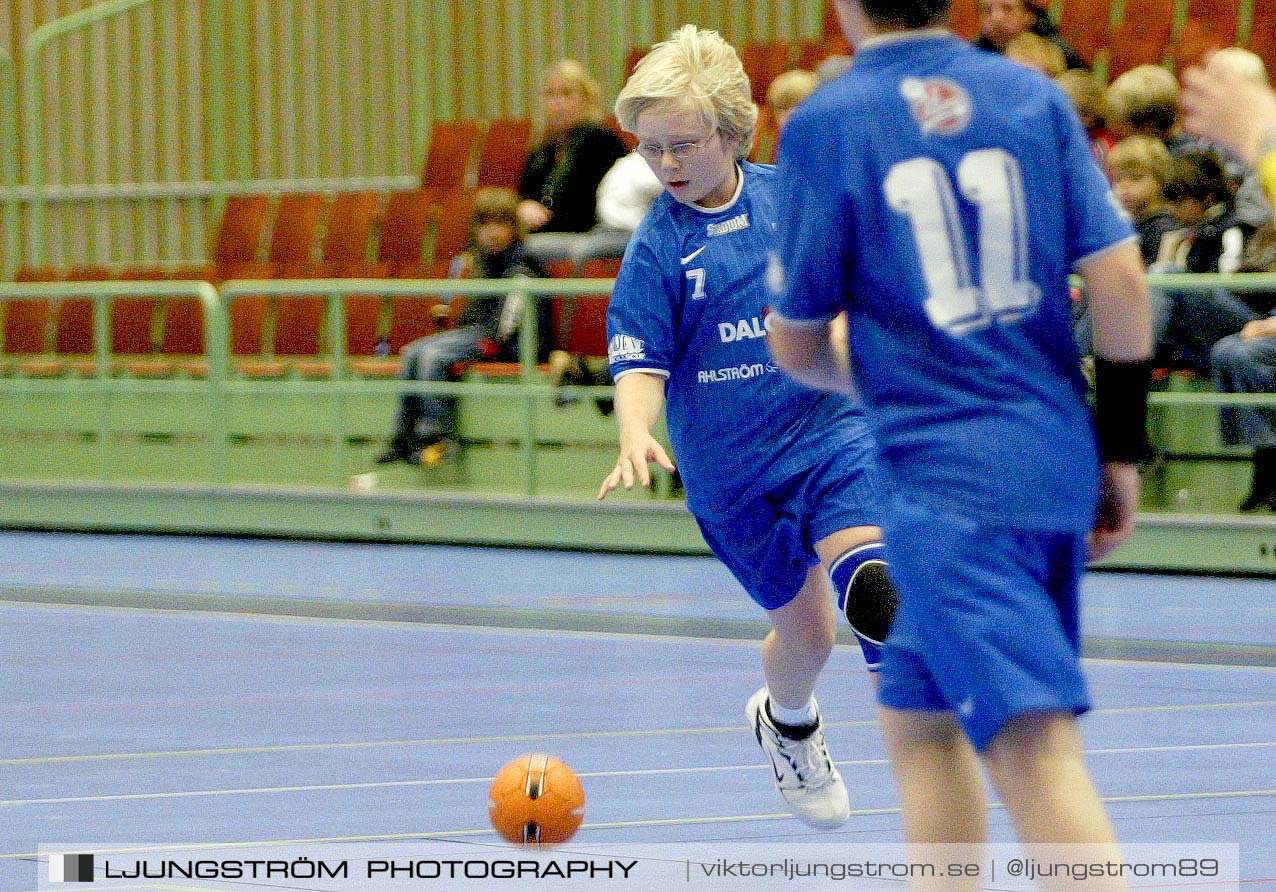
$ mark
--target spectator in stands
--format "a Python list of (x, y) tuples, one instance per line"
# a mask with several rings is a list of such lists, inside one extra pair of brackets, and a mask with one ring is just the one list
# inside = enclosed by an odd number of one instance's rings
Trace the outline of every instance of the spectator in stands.
[(769, 114), (769, 124), (766, 117), (760, 116), (755, 132), (749, 159), (757, 163), (772, 163), (778, 151), (780, 135), (785, 122), (800, 102), (813, 92), (820, 83), (819, 77), (812, 71), (796, 69), (784, 72), (775, 78), (767, 88), (766, 103)]
[(1234, 202), (1236, 185), (1228, 176), (1218, 155), (1211, 149), (1193, 149), (1174, 158), (1171, 174), (1165, 186), (1165, 198), (1172, 206), (1181, 228), (1161, 242), (1157, 272), (1234, 273), (1239, 265), (1246, 237), (1254, 230), (1236, 217)]
[[(1216, 156), (1207, 150), (1195, 150), (1173, 160), (1160, 141), (1148, 136), (1131, 136), (1116, 145), (1109, 160), (1116, 195), (1135, 219), (1146, 264), (1149, 251), (1156, 251), (1148, 271), (1160, 273), (1209, 272), (1236, 271), (1245, 232), (1230, 211), (1231, 187)], [(1151, 288), (1153, 331), (1159, 365), (1209, 374), (1211, 346), (1219, 339), (1236, 332), (1256, 316), (1252, 309), (1234, 295), (1221, 289), (1180, 291)], [(1077, 306), (1076, 333), (1079, 350), (1091, 353), (1091, 324), (1084, 301)], [(1165, 201), (1175, 211), (1170, 222), (1158, 208), (1156, 179), (1169, 169), (1164, 189)]]
[(1107, 168), (1115, 195), (1131, 216), (1140, 239), (1140, 247), (1145, 267), (1156, 261), (1162, 239), (1166, 234), (1179, 229), (1179, 224), (1165, 197), (1165, 188), (1171, 174), (1173, 163), (1167, 148), (1160, 140), (1146, 136), (1130, 136), (1113, 146), (1107, 156)]
[(766, 100), (772, 114), (777, 135), (782, 131), (787, 120), (799, 103), (812, 93), (821, 82), (815, 72), (797, 69), (784, 72), (776, 77), (767, 90)]
[(593, 258), (622, 256), (632, 233), (638, 226), (655, 197), (662, 191), (662, 187), (643, 159), (635, 152), (630, 152), (616, 161), (604, 176), (598, 187), (596, 199), (598, 224), (572, 246), (570, 257), (577, 271), (585, 261)]
[(1065, 54), (1058, 44), (1029, 31), (1017, 35), (1007, 43), (1004, 54), (1007, 58), (1040, 72), (1053, 79), (1063, 74), (1067, 69)]
[[(1148, 270), (1155, 273), (1229, 273), (1237, 270), (1249, 228), (1236, 219), (1232, 203), (1235, 187), (1223, 170), (1222, 162), (1211, 149), (1193, 149), (1175, 158), (1165, 192), (1181, 228), (1163, 236), (1158, 257)], [(1223, 289), (1181, 291), (1152, 289), (1153, 323), (1160, 363), (1205, 374), (1210, 371), (1210, 350), (1216, 341), (1239, 331), (1257, 315), (1247, 304)]]
[(599, 224), (611, 229), (631, 232), (635, 230), (662, 189), (659, 179), (653, 174), (644, 159), (635, 151), (629, 153), (616, 162), (604, 177), (598, 189), (597, 200)]
[(1118, 139), (1133, 135), (1149, 136), (1160, 140), (1166, 145), (1172, 156), (1198, 146), (1197, 142), (1183, 135), (1178, 128), (1178, 84), (1173, 74), (1158, 65), (1145, 64), (1135, 67), (1116, 78), (1109, 86), (1106, 93), (1106, 101), (1109, 112), (1108, 127)]
[[(1270, 316), (1248, 322), (1240, 332), (1220, 339), (1211, 349), (1211, 362), (1215, 389), (1227, 393), (1276, 393), (1276, 310)], [(1225, 407), (1220, 410), (1221, 431), (1224, 442), (1233, 445), (1243, 443), (1254, 447), (1251, 491), (1239, 507), (1241, 511), (1266, 509), (1276, 511), (1276, 409), (1259, 407)]]
[[(1214, 344), (1210, 356), (1215, 388), (1221, 393), (1276, 393), (1276, 310), (1265, 319), (1255, 319), (1235, 334), (1231, 334)], [(1243, 443), (1254, 447), (1254, 477), (1239, 510), (1276, 510), (1276, 408), (1225, 406), (1219, 413), (1223, 442), (1232, 445)]]
[(565, 58), (547, 70), (543, 96), (545, 125), (541, 144), (531, 153), (519, 186), (519, 219), (529, 234), (526, 250), (542, 259), (571, 256), (577, 238), (563, 235), (586, 233), (596, 225), (597, 190), (605, 174), (627, 151), (618, 133), (600, 124), (600, 86), (579, 62)]
[(1029, 0), (980, 0), (981, 32), (974, 45), (993, 52), (1004, 53), (1010, 41), (1020, 34), (1027, 32), (1038, 35), (1057, 45), (1063, 51), (1067, 68), (1088, 68), (1088, 64), (1080, 56), (1062, 37), (1045, 10)]
[[(1243, 222), (1255, 228), (1261, 227), (1272, 218), (1272, 206), (1264, 196), (1262, 184), (1254, 167), (1239, 158), (1225, 147), (1203, 140), (1204, 144), (1210, 145), (1218, 150), (1224, 161), (1228, 174), (1240, 182), (1235, 199), (1236, 216)], [(1261, 58), (1249, 50), (1237, 47), (1229, 47), (1210, 54), (1205, 66), (1208, 71), (1230, 70), (1252, 83), (1266, 87), (1268, 82), (1265, 66)]]
[(1194, 66), (1184, 73), (1184, 90), (1182, 99), (1185, 129), (1195, 135), (1227, 148), (1240, 159), (1258, 171), (1269, 201), (1276, 205), (1276, 95), (1270, 86), (1249, 79), (1227, 66), (1215, 66), (1209, 70)]
[[(603, 178), (598, 191), (598, 209), (599, 223), (578, 245), (573, 258), (577, 270), (589, 258), (623, 256), (631, 235), (641, 222), (654, 199), (663, 191), (663, 186), (639, 153), (635, 150), (618, 160)], [(584, 356), (563, 350), (553, 350), (549, 356), (548, 380), (553, 387), (609, 385), (613, 383), (607, 366), (589, 361)], [(560, 407), (578, 402), (577, 397), (560, 391), (555, 397), (555, 404)], [(610, 415), (614, 407), (612, 399), (595, 398), (595, 403), (602, 414)]]
[[(481, 359), (517, 360), (517, 332), (524, 313), (522, 295), (512, 294), (502, 299), (475, 297), (465, 299), (455, 327), (413, 341), (402, 349), (402, 380), (445, 381), (453, 364)], [(518, 213), (519, 199), (510, 189), (489, 186), (476, 192), (470, 249), (453, 262), (452, 276), (486, 279), (544, 276), (542, 265), (525, 251)], [(395, 428), (385, 452), (377, 459), (378, 463), (405, 462), (432, 467), (455, 454), (455, 399), (431, 394), (404, 393)], [(538, 323), (543, 342), (552, 334), (549, 301), (541, 301)]]
[[(1226, 66), (1193, 67), (1184, 73), (1183, 110), (1186, 130), (1225, 147), (1258, 171), (1269, 201), (1276, 205), (1276, 95), (1269, 85), (1255, 81)], [(1238, 334), (1219, 340), (1211, 354), (1215, 386), (1223, 392), (1276, 392), (1276, 318), (1270, 317), (1248, 323)], [(1224, 438), (1229, 442), (1247, 442), (1255, 446), (1253, 479), (1250, 493), (1241, 506), (1242, 510), (1276, 509), (1276, 412), (1270, 409), (1245, 409), (1223, 409), (1222, 422)]]
[(1106, 169), (1107, 155), (1117, 141), (1107, 125), (1108, 111), (1104, 88), (1090, 72), (1080, 69), (1070, 69), (1055, 77), (1055, 83), (1070, 97), (1090, 140), (1091, 149), (1096, 158)]

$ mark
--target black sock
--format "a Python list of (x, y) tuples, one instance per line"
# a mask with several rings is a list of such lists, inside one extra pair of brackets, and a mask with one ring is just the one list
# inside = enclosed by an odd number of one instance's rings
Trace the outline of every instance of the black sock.
[(765, 706), (768, 718), (781, 735), (790, 740), (802, 740), (808, 738), (818, 727), (817, 723), (797, 726), (783, 723), (775, 719), (771, 712), (769, 698)]

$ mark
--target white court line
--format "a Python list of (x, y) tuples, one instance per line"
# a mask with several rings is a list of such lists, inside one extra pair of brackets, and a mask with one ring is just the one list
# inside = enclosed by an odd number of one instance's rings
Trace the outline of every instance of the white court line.
[[(250, 795), (302, 792), (433, 786), (457, 784), (490, 784), (493, 778), (489, 776), (477, 777), (332, 784), (230, 789), (221, 789), (151, 793), (49, 798), (24, 800), (0, 800), (0, 807), (133, 800), (171, 799), (213, 796)], [(578, 772), (578, 776), (585, 779), (591, 778), (689, 774), (740, 771), (756, 771), (766, 768), (761, 763), (744, 765)], [(837, 765), (888, 765), (886, 758), (867, 760), (837, 761)]]
[[(407, 747), (629, 738), (675, 735), (739, 734), (742, 726), (734, 725), (679, 728), (634, 729), (611, 731), (570, 732), (440, 738), (381, 740), (259, 746), (203, 748), (180, 750), (27, 757), (0, 759), (0, 766), (108, 761), (141, 759), (260, 754)], [(1159, 712), (1183, 712), (1209, 710), (1241, 710), (1276, 707), (1276, 700), (1252, 700), (1193, 704), (1159, 705), (1094, 709), (1088, 715), (1123, 715)], [(825, 722), (825, 728), (850, 728), (876, 726), (876, 720)]]
[[(29, 799), (23, 800), (0, 800), (0, 807), (147, 800), (156, 800), (224, 796), (260, 795), (291, 793), (437, 786), (456, 784), (488, 784), (493, 779), (489, 776), (476, 777), (283, 786), (252, 788), (237, 788)], [(577, 772), (580, 778), (631, 777), (746, 771), (755, 771), (766, 766), (761, 764)], [(1260, 742), (1154, 746), (1085, 750), (1086, 755), (1128, 754), (1212, 750), (1232, 750), (1276, 747), (1276, 741)], [(887, 758), (854, 760), (835, 760), (839, 767), (888, 765)]]
[[(193, 851), (228, 848), (256, 848), (272, 846), (324, 845), (375, 842), (410, 841), (477, 836), (495, 836), (495, 831), (489, 828), (445, 831), (421, 831), (413, 833), (385, 834), (324, 838), (312, 838), (141, 846), (98, 851), (97, 854), (127, 854), (131, 853)], [(640, 828), (645, 827), (731, 823), (772, 820), (793, 821), (791, 812), (727, 815), (587, 823), (582, 825), (581, 830)], [(1195, 792), (1103, 797), (1103, 803), (1247, 798), (1276, 795), (1276, 788), (1207, 792)], [(902, 812), (898, 807), (851, 810), (851, 816), (892, 815)], [(0, 860), (28, 860), (41, 858), (39, 853), (0, 853)], [(989, 802), (989, 809), (1004, 810), (1003, 803)]]

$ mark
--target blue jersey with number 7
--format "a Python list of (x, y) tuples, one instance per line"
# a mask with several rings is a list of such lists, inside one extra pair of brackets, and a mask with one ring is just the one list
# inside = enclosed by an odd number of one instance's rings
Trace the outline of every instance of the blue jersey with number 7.
[(847, 308), (854, 378), (866, 404), (891, 487), (912, 501), (993, 523), (1031, 529), (1079, 529), (1091, 523), (1097, 490), (1097, 457), (1071, 325), (1070, 271), (1078, 261), (1133, 238), (1133, 229), (1113, 198), (1068, 98), (1046, 78), (944, 32), (926, 32), (861, 47), (849, 72), (810, 97), (787, 123), (780, 152), (778, 255), (773, 278), (776, 311), (788, 320), (827, 319)]

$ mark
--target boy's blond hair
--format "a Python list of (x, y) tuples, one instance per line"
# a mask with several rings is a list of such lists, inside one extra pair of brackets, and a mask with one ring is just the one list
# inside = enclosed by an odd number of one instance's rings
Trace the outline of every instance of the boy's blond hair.
[(476, 223), (491, 222), (497, 220), (516, 220), (519, 197), (515, 192), (507, 187), (489, 186), (478, 189), (475, 193), (473, 211), (473, 217)]
[(1162, 141), (1153, 137), (1135, 135), (1124, 139), (1115, 144), (1108, 152), (1106, 162), (1110, 171), (1130, 170), (1150, 173), (1156, 179), (1163, 191), (1172, 173), (1173, 163), (1168, 149)]
[(1159, 65), (1143, 64), (1127, 71), (1114, 80), (1107, 90), (1106, 97), (1110, 115), (1109, 123), (1118, 122), (1132, 129), (1142, 132), (1152, 130), (1161, 135), (1169, 134), (1177, 120), (1178, 104), (1178, 84), (1174, 75)]
[(1007, 43), (1004, 53), (1006, 57), (1039, 71), (1053, 79), (1067, 70), (1066, 56), (1060, 46), (1028, 30), (1017, 35)]
[(749, 80), (735, 50), (716, 31), (700, 30), (689, 24), (675, 31), (669, 39), (655, 45), (638, 64), (616, 100), (615, 112), (622, 128), (633, 133), (639, 115), (650, 109), (689, 109), (708, 127), (720, 133), (727, 142), (735, 144), (737, 159), (748, 157), (758, 113), (752, 100)]

